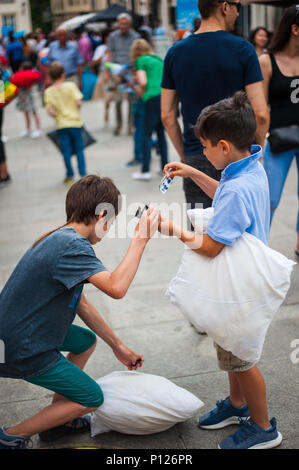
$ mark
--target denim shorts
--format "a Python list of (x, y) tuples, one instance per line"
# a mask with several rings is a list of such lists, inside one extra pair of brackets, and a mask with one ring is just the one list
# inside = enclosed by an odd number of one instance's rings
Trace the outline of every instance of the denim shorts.
[(229, 372), (240, 372), (248, 370), (254, 367), (255, 363), (248, 362), (240, 359), (234, 355), (230, 351), (226, 351), (214, 342), (214, 345), (216, 349), (219, 368), (222, 370)]
[[(26, 380), (26, 381), (57, 393), (70, 400), (88, 408), (97, 408), (103, 403), (104, 399), (103, 393), (101, 387), (81, 369), (67, 359), (61, 354), (59, 359), (54, 366), (44, 373)], [(91, 331), (76, 325), (71, 325), (63, 344), (60, 350), (72, 352), (76, 354), (82, 353), (89, 349), (95, 343), (96, 335)]]

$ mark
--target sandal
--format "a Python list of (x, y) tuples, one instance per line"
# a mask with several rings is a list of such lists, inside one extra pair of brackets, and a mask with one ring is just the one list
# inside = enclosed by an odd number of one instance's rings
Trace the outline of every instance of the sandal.
[(90, 430), (90, 415), (85, 415), (87, 416), (77, 418), (65, 424), (39, 433), (39, 437), (41, 441), (46, 442), (52, 442), (64, 436), (72, 434), (82, 433)]

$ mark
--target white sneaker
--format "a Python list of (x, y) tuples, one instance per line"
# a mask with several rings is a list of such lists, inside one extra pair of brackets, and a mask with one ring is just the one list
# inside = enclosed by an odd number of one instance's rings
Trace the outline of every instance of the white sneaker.
[(43, 132), (40, 130), (38, 129), (34, 131), (31, 134), (31, 138), (36, 139), (34, 138), (38, 138), (43, 135)]
[(145, 180), (147, 181), (151, 179), (151, 177), (152, 177), (150, 172), (140, 173), (142, 172), (137, 172), (132, 174), (132, 178), (135, 180)]
[(25, 130), (21, 132), (20, 135), (21, 138), (26, 137), (28, 137), (30, 135), (28, 130)]
[(6, 143), (8, 141), (8, 137), (4, 135), (2, 135), (1, 139), (3, 143)]

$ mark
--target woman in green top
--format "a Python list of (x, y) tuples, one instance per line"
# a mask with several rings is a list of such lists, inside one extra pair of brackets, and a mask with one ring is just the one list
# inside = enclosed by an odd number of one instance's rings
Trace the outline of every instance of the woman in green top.
[(163, 72), (163, 60), (154, 54), (148, 42), (143, 39), (136, 39), (131, 46), (131, 58), (135, 63), (136, 71), (136, 76), (139, 86), (139, 91), (145, 104), (144, 129), (143, 158), (142, 172), (132, 174), (133, 179), (147, 180), (151, 179), (150, 167), (151, 157), (151, 150), (152, 146), (151, 139), (152, 133), (156, 131), (161, 155), (161, 172), (168, 161), (168, 155), (167, 144), (163, 125), (161, 119), (161, 107), (160, 103), (161, 97), (161, 84)]

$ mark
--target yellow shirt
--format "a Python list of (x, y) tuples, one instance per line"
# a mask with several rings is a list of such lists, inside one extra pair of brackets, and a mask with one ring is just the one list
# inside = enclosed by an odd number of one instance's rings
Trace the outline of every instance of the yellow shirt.
[(57, 129), (70, 128), (79, 128), (83, 126), (83, 123), (81, 119), (76, 101), (82, 99), (83, 95), (75, 83), (71, 82), (64, 82), (59, 86), (53, 85), (46, 89), (44, 97), (46, 106), (48, 108), (54, 108), (56, 124)]

